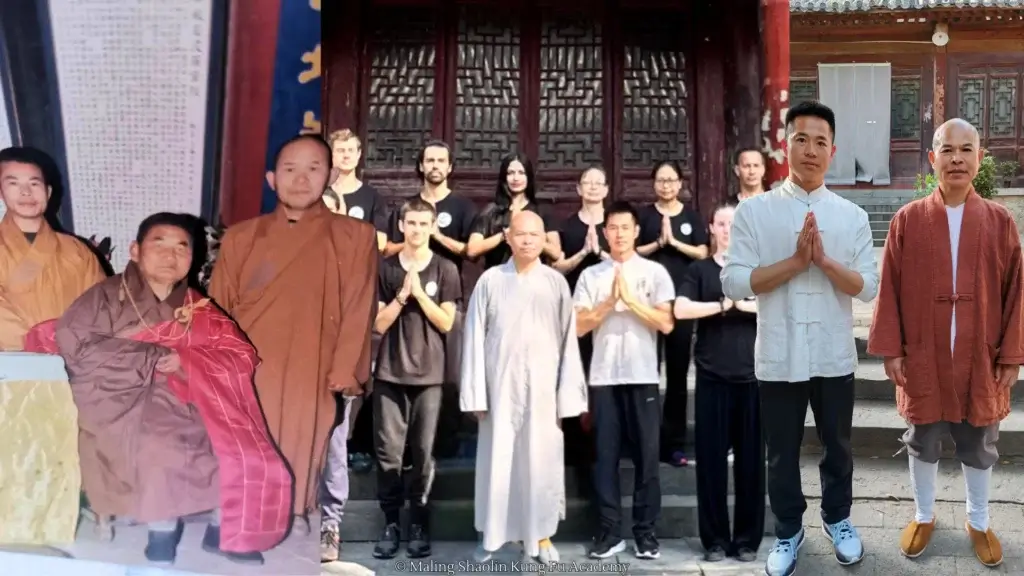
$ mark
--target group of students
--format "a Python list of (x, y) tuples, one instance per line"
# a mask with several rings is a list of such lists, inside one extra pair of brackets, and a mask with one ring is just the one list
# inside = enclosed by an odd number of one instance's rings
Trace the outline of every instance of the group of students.
[[(388, 216), (379, 193), (355, 175), (362, 149), (356, 135), (344, 129), (328, 137), (338, 175), (323, 198), (333, 211), (372, 222), (378, 229), (380, 254), (372, 411), (372, 420), (379, 502), (386, 521), (373, 555), (389, 559), (398, 553), (402, 536), (398, 514), (408, 498), (411, 512), (406, 554), (420, 558), (430, 554), (429, 501), (438, 426), (445, 427), (446, 391), (461, 391), (461, 411), (476, 415), (482, 428), (477, 460), (477, 522), (488, 554), (507, 540), (523, 540), (532, 556), (550, 559), (555, 552), (538, 518), (520, 518), (523, 530), (507, 528), (514, 504), (495, 505), (493, 482), (511, 472), (488, 470), (501, 452), (506, 461), (523, 425), (514, 406), (525, 402), (532, 411), (544, 409), (545, 402), (517, 398), (510, 390), (542, 388), (537, 382), (557, 382), (558, 395), (548, 398), (569, 444), (592, 454), (594, 498), (601, 520), (590, 554), (602, 559), (622, 551), (619, 485), (620, 458), (628, 454), (637, 465), (633, 508), (635, 551), (639, 558), (657, 558), (660, 550), (654, 531), (661, 505), (659, 462), (686, 466), (687, 375), (697, 319), (697, 457), (707, 465), (698, 467), (701, 535), (712, 561), (731, 555), (749, 561), (755, 557), (763, 529), (764, 465), (753, 362), (757, 304), (750, 298), (735, 303), (724, 296), (719, 278), (736, 203), (763, 192), (764, 157), (756, 148), (740, 150), (735, 159), (740, 193), (714, 210), (710, 224), (686, 204), (682, 167), (670, 160), (652, 169), (653, 202), (638, 210), (624, 202), (605, 203), (610, 187), (602, 167), (587, 168), (577, 184), (581, 208), (560, 222), (539, 207), (532, 163), (520, 153), (508, 154), (501, 163), (494, 201), (479, 213), (472, 202), (447, 188), (453, 157), (447, 143), (432, 140), (419, 152), (416, 169), (424, 188)], [(560, 318), (559, 304), (531, 316), (529, 299), (519, 306), (514, 289), (481, 278), (472, 296), (462, 293), (461, 271), (468, 260), (482, 260), (485, 270), (502, 269), (516, 259), (513, 219), (532, 212), (540, 229), (521, 232), (541, 263), (558, 278), (539, 280), (538, 292), (551, 295), (564, 285), (573, 319), (571, 336), (581, 372), (577, 383), (568, 368), (548, 379), (572, 352), (564, 347), (556, 325), (548, 335), (541, 327)], [(339, 558), (339, 526), (347, 490), (346, 449), (361, 399), (348, 399), (339, 410), (345, 420), (333, 432), (325, 471), (321, 555), (323, 562)], [(515, 326), (504, 326), (491, 310), (472, 315), (471, 302), (495, 291), (507, 296), (494, 306), (518, 311)], [(726, 490), (729, 452), (739, 475), (736, 537), (730, 533)], [(549, 467), (531, 472), (527, 486), (548, 487), (561, 478), (563, 454), (543, 456)], [(513, 419), (515, 434), (489, 425), (484, 412)], [(538, 496), (524, 509), (554, 513), (560, 503)], [(537, 342), (560, 353), (549, 367), (538, 361)], [(506, 368), (499, 375), (482, 366), (490, 353)], [(480, 409), (489, 403), (487, 390), (505, 401), (506, 408)], [(491, 321), (503, 344), (487, 344)], [(668, 378), (663, 404), (660, 389), (662, 361)], [(563, 390), (576, 390), (579, 383), (583, 392), (566, 401)], [(517, 334), (524, 325), (534, 332)]]

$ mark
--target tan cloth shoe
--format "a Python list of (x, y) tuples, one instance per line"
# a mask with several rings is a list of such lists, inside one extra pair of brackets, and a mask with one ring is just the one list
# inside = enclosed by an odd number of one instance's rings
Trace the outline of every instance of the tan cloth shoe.
[(936, 520), (933, 516), (933, 520), (929, 523), (921, 523), (916, 521), (911, 521), (902, 533), (900, 541), (900, 550), (903, 555), (908, 558), (917, 558), (924, 552), (929, 543), (936, 525)]
[(972, 543), (977, 559), (984, 565), (988, 567), (995, 567), (1000, 565), (1003, 560), (1003, 554), (1001, 544), (991, 528), (983, 532), (973, 529), (967, 521), (965, 526)]

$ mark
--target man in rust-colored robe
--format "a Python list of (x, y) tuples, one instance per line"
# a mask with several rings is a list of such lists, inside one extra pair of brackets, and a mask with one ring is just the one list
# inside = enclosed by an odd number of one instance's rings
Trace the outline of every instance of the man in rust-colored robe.
[(965, 477), (968, 519), (965, 527), (980, 562), (989, 567), (1002, 563), (1002, 546), (989, 526), (988, 500), (992, 467), (998, 459), (997, 445), (999, 422), (1010, 413), (1010, 390), (1024, 361), (1024, 320), (1021, 246), (1017, 228), (1010, 213), (1000, 205), (981, 198), (971, 185), (983, 156), (977, 130), (964, 120), (954, 118), (937, 129), (929, 156), (940, 185), (931, 195), (902, 207), (891, 221), (885, 247), (880, 288), (870, 333), (868, 352), (884, 357), (886, 374), (897, 385), (897, 406), (910, 427), (902, 439), (910, 455), (910, 472), (917, 512), (901, 537), (902, 554), (913, 559), (923, 553), (934, 531), (937, 465), (944, 437), (952, 436)]
[(225, 234), (210, 285), (210, 296), (238, 322), (255, 346), (262, 362), (256, 372), (256, 386), (269, 427), (295, 476), (294, 514), (304, 519), (296, 525), (302, 532), (310, 529), (305, 517), (316, 504), (317, 483), (336, 408), (333, 391), (349, 397), (359, 396), (370, 375), (370, 333), (376, 313), (377, 239), (372, 224), (330, 212), (321, 200), (331, 168), (331, 150), (319, 136), (304, 135), (291, 139), (277, 152), (273, 171), (266, 175), (280, 202), (274, 212), (233, 226)]
[(31, 327), (41, 322), (59, 317), (75, 299), (105, 276), (95, 255), (82, 242), (71, 236), (54, 231), (47, 223), (44, 216), (52, 191), (46, 180), (42, 152), (26, 148), (8, 148), (0, 151), (0, 189), (6, 212), (0, 222), (0, 351), (19, 351), (23, 349), (24, 337)]
[(243, 564), (263, 564), (262, 552), (281, 541), (290, 523), (291, 477), (267, 430), (251, 380), (257, 361), (255, 351), (230, 319), (185, 284), (192, 259), (192, 227), (186, 215), (159, 213), (145, 219), (131, 248), (131, 261), (125, 271), (91, 288), (75, 302), (58, 322), (48, 322), (34, 328), (26, 339), (32, 351), (48, 351), (53, 343), (65, 361), (79, 415), (81, 464), (84, 490), (99, 517), (120, 516), (148, 523), (150, 533), (145, 555), (153, 563), (173, 564), (183, 528), (181, 517), (211, 510), (215, 513), (203, 539), (203, 549)]

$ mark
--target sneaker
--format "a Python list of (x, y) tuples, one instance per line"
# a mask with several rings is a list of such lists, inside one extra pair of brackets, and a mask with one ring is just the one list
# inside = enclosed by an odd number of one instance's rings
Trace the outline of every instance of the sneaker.
[(776, 539), (769, 553), (765, 566), (765, 574), (768, 576), (790, 576), (795, 573), (799, 549), (805, 541), (805, 532), (802, 528), (797, 534), (788, 539)]
[(656, 559), (660, 557), (660, 549), (658, 541), (653, 533), (639, 535), (635, 540), (634, 551), (636, 559)]
[(840, 565), (846, 566), (858, 563), (863, 557), (863, 545), (858, 533), (849, 518), (834, 524), (822, 523), (822, 530), (826, 537), (833, 543), (836, 559)]
[(340, 539), (339, 530), (337, 526), (330, 524), (326, 524), (321, 528), (320, 539), (320, 559), (321, 563), (328, 563), (337, 561), (340, 556)]
[(373, 557), (379, 559), (389, 559), (394, 558), (398, 551), (400, 546), (400, 530), (397, 523), (388, 523), (385, 527), (382, 533), (374, 547), (372, 554)]
[(144, 551), (146, 559), (151, 563), (155, 564), (168, 566), (173, 565), (176, 558), (176, 549), (181, 539), (183, 531), (183, 525), (179, 522), (176, 528), (172, 531), (149, 531), (148, 536), (148, 542)]
[(724, 560), (726, 556), (726, 552), (722, 547), (718, 546), (714, 546), (705, 552), (704, 557), (704, 561), (709, 562), (719, 562)]
[(356, 453), (351, 456), (349, 465), (352, 472), (359, 474), (366, 473), (373, 469), (374, 459), (369, 454), (361, 453)]
[(409, 538), (407, 548), (407, 556), (412, 559), (429, 557), (432, 554), (429, 534), (425, 526), (417, 524), (410, 525)]
[(224, 551), (220, 549), (220, 526), (208, 525), (202, 543), (202, 549), (209, 553), (218, 555), (238, 564), (257, 566), (256, 565), (264, 565), (264, 556), (259, 552), (234, 552)]
[(589, 552), (589, 557), (597, 559), (603, 559), (608, 558), (625, 550), (626, 546), (625, 540), (619, 537), (613, 535), (607, 531), (603, 531), (600, 535), (594, 539), (593, 544)]
[(684, 467), (688, 465), (689, 461), (686, 456), (682, 451), (677, 451), (672, 453), (670, 457), (668, 458), (667, 463), (675, 467)]

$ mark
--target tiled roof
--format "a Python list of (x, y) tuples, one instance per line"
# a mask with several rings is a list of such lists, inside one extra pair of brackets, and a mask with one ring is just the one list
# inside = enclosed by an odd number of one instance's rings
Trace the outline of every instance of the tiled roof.
[(1024, 0), (790, 0), (791, 12), (845, 12), (879, 10), (904, 10), (946, 8), (1024, 8)]

